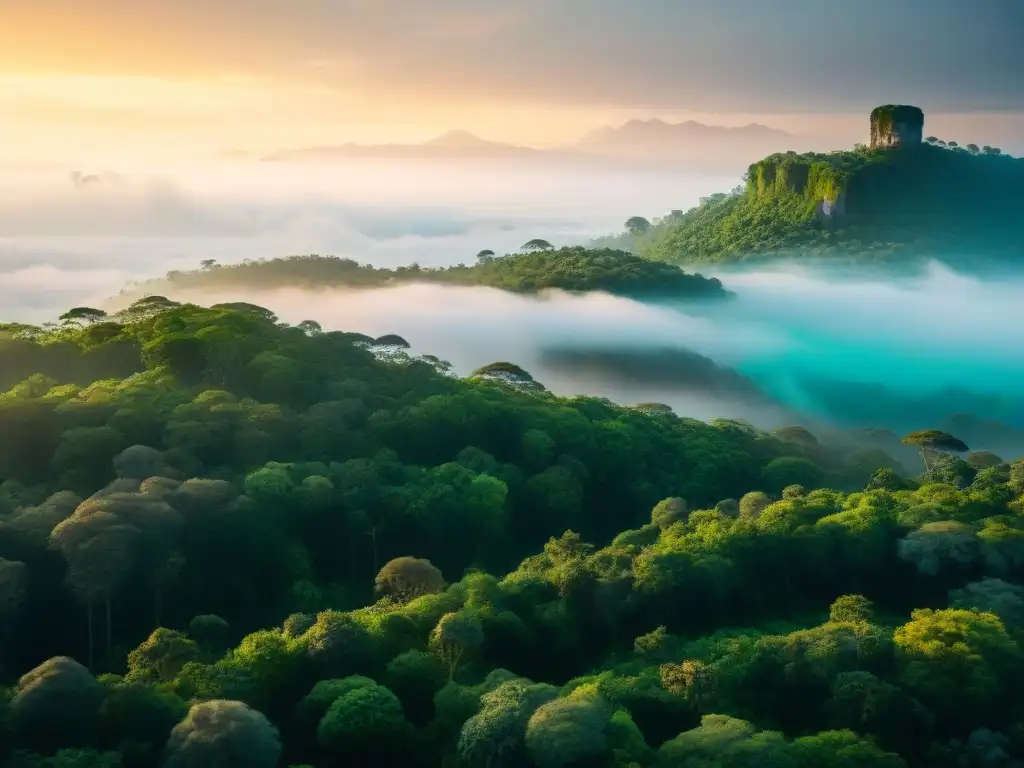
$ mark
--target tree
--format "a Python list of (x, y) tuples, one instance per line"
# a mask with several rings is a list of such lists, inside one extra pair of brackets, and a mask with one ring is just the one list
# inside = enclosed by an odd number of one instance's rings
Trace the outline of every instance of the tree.
[(950, 591), (950, 607), (962, 609), (973, 609), (994, 614), (999, 617), (1008, 629), (1017, 629), (1024, 628), (1024, 587), (1008, 583), (998, 578), (986, 578), (980, 581), (969, 583), (962, 588)]
[(751, 491), (739, 499), (739, 512), (741, 517), (755, 519), (760, 516), (761, 512), (773, 503), (771, 498), (765, 493), (761, 491)]
[(736, 499), (728, 498), (730, 499), (723, 499), (717, 502), (714, 507), (715, 511), (727, 517), (736, 518), (739, 514), (739, 505)]
[(372, 688), (378, 685), (375, 681), (365, 676), (354, 675), (339, 679), (330, 679), (318, 681), (306, 696), (297, 704), (295, 713), (298, 721), (304, 728), (310, 728), (313, 732), (333, 703), (340, 698), (360, 688)]
[(894, 642), (899, 654), (902, 669), (901, 680), (904, 686), (937, 713), (948, 718), (955, 718), (963, 707), (971, 707), (975, 713), (986, 713), (999, 710), (1002, 692), (1012, 685), (1021, 660), (1021, 651), (1008, 635), (1002, 623), (995, 614), (971, 610), (952, 609), (940, 610), (921, 609), (912, 612), (911, 621), (897, 629), (894, 634)]
[(533, 378), (529, 373), (519, 366), (509, 362), (499, 361), (482, 366), (471, 373), (470, 377), (487, 381), (498, 381), (519, 388), (531, 391), (543, 389), (542, 385)]
[(378, 648), (366, 629), (347, 614), (339, 611), (329, 610), (319, 613), (313, 626), (305, 633), (304, 638), (309, 658), (324, 677), (339, 678), (358, 673), (377, 664)]
[(973, 155), (979, 154), (980, 150), (977, 144), (969, 143), (966, 147), (967, 151)]
[(525, 679), (516, 679), (504, 682), (480, 697), (479, 710), (465, 721), (461, 728), (457, 746), (458, 755), (464, 764), (470, 766), (487, 766), (491, 768), (508, 768), (522, 764), (526, 759), (525, 742), (527, 723), (540, 706), (555, 699), (558, 694), (557, 689), (549, 685), (537, 684)]
[(698, 712), (706, 712), (714, 706), (718, 692), (718, 680), (714, 669), (701, 661), (692, 659), (677, 663), (665, 663), (659, 667), (659, 676), (662, 687), (669, 692), (687, 699)]
[(58, 316), (60, 320), (65, 324), (74, 323), (85, 323), (91, 325), (104, 319), (108, 316), (105, 311), (89, 307), (76, 307)]
[(489, 249), (485, 249), (478, 252), (475, 258), (478, 264), (486, 264), (492, 262), (495, 257), (495, 252)]
[(192, 705), (184, 719), (173, 728), (166, 747), (163, 768), (190, 768), (201, 765), (222, 768), (276, 768), (282, 749), (277, 730), (263, 714), (238, 701), (213, 700)]
[(442, 591), (446, 585), (441, 572), (428, 560), (406, 556), (394, 559), (385, 564), (376, 577), (375, 586), (378, 594), (392, 596), (404, 602), (425, 594), (432, 594)]
[(115, 316), (129, 323), (134, 323), (149, 319), (157, 315), (181, 306), (179, 302), (173, 301), (164, 296), (152, 295), (137, 300)]
[(6, 640), (6, 636), (15, 623), (14, 619), (25, 598), (27, 589), (27, 565), (23, 562), (0, 557), (0, 621), (3, 625), (0, 629), (0, 636)]
[(120, 478), (129, 478), (141, 481), (153, 477), (164, 477), (175, 474), (173, 470), (169, 468), (162, 452), (152, 447), (141, 445), (133, 445), (125, 449), (114, 458), (113, 463), (116, 475)]
[(134, 566), (142, 531), (134, 525), (127, 524), (115, 514), (100, 507), (101, 500), (83, 502), (71, 517), (56, 526), (50, 536), (50, 545), (62, 553), (68, 565), (67, 579), (75, 594), (85, 603), (87, 615), (90, 668), (93, 663), (94, 636), (93, 631), (93, 607), (98, 600), (103, 600), (106, 607), (108, 652), (112, 645), (111, 618), (111, 602), (113, 593), (125, 582)]
[(651, 514), (651, 523), (659, 528), (664, 529), (677, 522), (685, 522), (688, 516), (689, 510), (685, 499), (677, 497), (673, 497), (662, 500), (654, 507)]
[(432, 631), (430, 637), (430, 647), (447, 666), (449, 671), (449, 680), (454, 679), (455, 673), (463, 656), (480, 648), (484, 639), (483, 629), (479, 619), (471, 614), (450, 612), (442, 616)]
[(318, 743), (344, 759), (353, 760), (363, 756), (402, 753), (411, 728), (404, 716), (401, 703), (392, 691), (381, 685), (373, 685), (357, 688), (341, 696), (334, 701), (318, 725), (317, 736)]
[(760, 766), (771, 766), (775, 768), (792, 768), (793, 764), (787, 754), (788, 746), (780, 733), (769, 731), (760, 732), (751, 723), (724, 715), (710, 714), (702, 717), (700, 726), (684, 732), (662, 744), (658, 751), (661, 759), (667, 765), (683, 765), (708, 766), (727, 765), (733, 768), (754, 768)]
[(261, 306), (247, 302), (226, 302), (211, 305), (211, 309), (225, 309), (237, 312), (242, 312), (247, 313), (267, 322), (274, 323), (278, 322), (278, 317), (273, 311)]
[(981, 544), (971, 527), (955, 521), (937, 521), (923, 524), (919, 530), (912, 532), (899, 542), (898, 549), (901, 558), (914, 564), (922, 574), (937, 575), (943, 568), (958, 567), (966, 572), (981, 556)]
[(611, 713), (603, 703), (596, 699), (563, 698), (554, 700), (540, 706), (529, 719), (526, 730), (526, 745), (529, 756), (538, 768), (567, 768), (571, 766), (591, 764), (609, 751), (607, 730)]
[(673, 409), (669, 406), (663, 403), (651, 402), (643, 402), (635, 404), (634, 409), (643, 413), (654, 416), (669, 416), (674, 415)]
[(293, 613), (286, 618), (282, 625), (282, 630), (286, 636), (293, 638), (299, 637), (309, 630), (316, 622), (316, 616), (309, 613)]
[(934, 469), (935, 462), (941, 454), (952, 452), (962, 453), (969, 450), (968, 446), (962, 441), (946, 432), (933, 429), (928, 429), (908, 433), (900, 442), (919, 449), (925, 469), (925, 476), (930, 478)]
[(200, 265), (202, 269), (207, 270), (211, 269), (217, 265), (217, 261), (214, 259), (205, 259), (200, 261)]
[(650, 221), (643, 217), (639, 216), (632, 216), (624, 224), (625, 229), (633, 236), (641, 236), (647, 233), (651, 226)]
[(412, 722), (418, 725), (426, 724), (433, 718), (434, 712), (433, 700), (435, 695), (448, 681), (448, 672), (444, 665), (436, 655), (413, 649), (399, 654), (388, 663), (385, 674), (385, 683), (401, 700), (404, 708)]
[(48, 660), (28, 672), (19, 679), (9, 706), (12, 723), (22, 741), (31, 747), (43, 750), (51, 750), (88, 743), (95, 725), (95, 719), (104, 696), (102, 687), (85, 667), (69, 657), (56, 657)]
[(662, 658), (666, 652), (669, 642), (669, 636), (665, 626), (661, 625), (650, 632), (639, 636), (634, 641), (634, 652), (636, 655), (654, 659)]
[(404, 349), (408, 349), (411, 345), (402, 337), (395, 334), (387, 334), (373, 340), (373, 346), (380, 347), (388, 347)]
[(184, 718), (188, 711), (188, 705), (176, 694), (145, 685), (106, 678), (104, 682), (106, 695), (99, 711), (99, 725), (100, 743), (121, 745), (125, 752), (125, 759), (128, 764), (156, 765), (174, 726)]
[(552, 244), (545, 240), (541, 239), (533, 239), (528, 241), (521, 246), (522, 250), (534, 251), (543, 250), (550, 250), (554, 248)]
[(202, 614), (193, 617), (188, 624), (188, 634), (202, 650), (217, 653), (222, 652), (227, 646), (230, 629), (228, 622), (218, 615), (210, 614)]
[(934, 717), (922, 705), (897, 686), (880, 679), (871, 672), (859, 671), (840, 672), (831, 683), (831, 694), (826, 706), (829, 727), (840, 729), (855, 729), (862, 733), (871, 734), (883, 747), (909, 755), (922, 753), (930, 742)]
[(865, 490), (886, 490), (892, 492), (903, 490), (909, 490), (917, 485), (903, 477), (891, 468), (886, 467), (874, 471), (865, 487)]
[(296, 327), (304, 332), (308, 336), (315, 336), (320, 334), (323, 332), (320, 323), (312, 320), (303, 320), (296, 325)]
[(873, 621), (873, 603), (862, 595), (853, 594), (838, 597), (830, 606), (829, 621), (838, 623), (847, 622), (857, 623)]
[(892, 752), (885, 752), (871, 740), (859, 735), (851, 730), (821, 732), (814, 735), (797, 738), (793, 743), (790, 752), (795, 761), (795, 768), (906, 768), (906, 763), (900, 755)]
[(128, 672), (125, 679), (131, 682), (141, 682), (145, 683), (168, 682), (176, 678), (185, 664), (199, 659), (199, 649), (195, 641), (180, 632), (163, 628), (156, 628), (144, 642), (128, 654)]

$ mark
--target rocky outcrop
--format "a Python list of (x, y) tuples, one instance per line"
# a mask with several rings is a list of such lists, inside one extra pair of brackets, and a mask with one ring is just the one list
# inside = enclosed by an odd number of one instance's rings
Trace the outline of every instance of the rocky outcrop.
[(920, 108), (906, 105), (884, 105), (873, 110), (870, 117), (870, 148), (875, 149), (895, 149), (920, 145), (923, 140), (924, 113)]

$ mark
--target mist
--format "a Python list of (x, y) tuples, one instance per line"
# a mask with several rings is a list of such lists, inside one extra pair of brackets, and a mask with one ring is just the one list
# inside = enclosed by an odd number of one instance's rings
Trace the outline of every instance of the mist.
[(295, 166), (271, 163), (225, 164), (163, 169), (129, 167), (24, 169), (0, 175), (0, 297), (7, 320), (47, 320), (70, 304), (96, 303), (120, 290), (127, 282), (161, 276), (169, 270), (194, 268), (204, 258), (226, 263), (307, 253), (342, 256), (379, 266), (403, 265), (442, 266), (471, 261), (480, 249), (511, 253), (527, 240), (540, 236), (558, 245), (579, 243), (621, 228), (630, 214), (652, 215), (695, 205), (700, 196), (735, 185), (736, 179), (681, 172), (567, 171), (517, 167), (510, 163), (426, 163), (355, 160), (350, 162)]
[(245, 300), (270, 308), (288, 323), (315, 318), (323, 327), (379, 335), (397, 332), (412, 345), (411, 354), (434, 354), (450, 362), (464, 376), (480, 365), (504, 359), (521, 365), (552, 391), (563, 395), (589, 394), (628, 404), (657, 401), (671, 406), (679, 415), (697, 418), (743, 418), (768, 428), (801, 421), (845, 428), (874, 427), (903, 431), (933, 427), (961, 413), (1010, 425), (1014, 434), (995, 437), (986, 432), (984, 448), (1024, 454), (1024, 395), (1024, 354), (1009, 334), (1024, 318), (1019, 299), (1024, 279), (991, 284), (932, 265), (922, 277), (900, 282), (856, 282), (798, 269), (728, 275), (735, 299), (716, 305), (648, 304), (603, 294), (573, 295), (552, 290), (534, 298), (490, 289), (419, 284), (375, 290), (304, 290), (187, 292), (169, 296), (205, 304)]
[[(403, 335), (417, 354), (433, 354), (451, 361), (460, 375), (496, 360), (515, 361), (557, 394), (589, 394), (625, 403), (662, 402), (684, 416), (745, 418), (767, 428), (802, 419), (848, 427), (925, 428), (961, 412), (1024, 429), (1024, 353), (1011, 335), (1024, 319), (1020, 298), (1024, 276), (982, 281), (933, 264), (917, 277), (861, 276), (786, 265), (719, 275), (736, 298), (719, 305), (646, 304), (601, 294), (578, 296), (555, 292), (532, 298), (488, 289), (419, 285), (368, 291), (229, 291), (170, 296), (202, 303), (245, 300), (271, 308), (287, 323), (313, 318), (329, 329)], [(320, 167), (259, 164), (160, 169), (39, 169), (14, 172), (0, 180), (0, 296), (7, 320), (46, 322), (71, 305), (105, 305), (127, 284), (214, 259), (224, 264), (301, 253), (333, 254), (380, 266), (441, 266), (472, 261), (477, 250), (512, 251), (534, 236), (569, 245), (620, 229), (626, 217), (691, 207), (701, 195), (731, 187), (736, 181), (694, 174), (608, 171), (569, 174), (502, 164), (393, 163), (363, 160)], [(996, 447), (1017, 451), (1024, 440), (1015, 432)]]

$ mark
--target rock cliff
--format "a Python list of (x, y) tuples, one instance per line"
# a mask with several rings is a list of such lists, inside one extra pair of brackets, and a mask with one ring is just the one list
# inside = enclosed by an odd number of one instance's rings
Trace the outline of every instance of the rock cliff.
[(874, 108), (870, 117), (870, 148), (875, 149), (893, 149), (921, 145), (923, 138), (924, 113), (920, 108), (905, 105), (887, 105)]
[(794, 196), (803, 198), (806, 204), (814, 210), (819, 222), (833, 226), (838, 225), (846, 216), (845, 174), (824, 160), (788, 153), (769, 157), (751, 166), (748, 177), (748, 193), (756, 197), (770, 197), (782, 200)]

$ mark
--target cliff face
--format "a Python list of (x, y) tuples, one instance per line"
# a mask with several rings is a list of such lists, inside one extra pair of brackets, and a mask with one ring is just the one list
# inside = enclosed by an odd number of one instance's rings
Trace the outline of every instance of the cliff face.
[[(779, 201), (801, 198), (807, 210), (823, 227), (842, 226), (847, 221), (849, 202), (850, 167), (833, 156), (805, 154), (801, 155), (792, 152), (771, 156), (749, 167), (748, 194), (758, 198), (773, 198)], [(871, 114), (871, 149), (890, 150), (916, 146), (922, 144), (924, 115), (919, 108), (911, 106), (887, 105), (875, 109)], [(897, 161), (900, 156), (892, 155), (888, 160)]]
[(771, 197), (780, 200), (793, 196), (800, 197), (821, 223), (831, 226), (840, 224), (846, 214), (845, 174), (828, 163), (793, 154), (771, 156), (753, 165), (749, 168), (748, 194), (760, 197)]
[(870, 117), (870, 148), (875, 149), (894, 149), (921, 145), (923, 138), (924, 112), (917, 107), (904, 105), (885, 105), (873, 110)]

